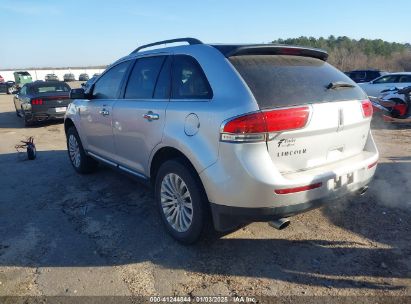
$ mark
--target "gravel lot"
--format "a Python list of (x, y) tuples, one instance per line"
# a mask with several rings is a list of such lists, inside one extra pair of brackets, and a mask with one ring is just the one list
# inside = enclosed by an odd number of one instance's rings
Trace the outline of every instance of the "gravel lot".
[[(102, 166), (94, 175), (82, 176), (76, 174), (68, 160), (62, 123), (50, 123), (24, 129), (22, 120), (16, 116), (11, 96), (0, 94), (0, 296), (9, 295), (252, 295), (374, 295), (411, 295), (411, 128), (374, 128), (374, 134), (381, 153), (381, 158), (376, 177), (365, 197), (357, 197), (294, 217), (290, 226), (286, 230), (278, 231), (263, 223), (254, 223), (221, 238), (211, 237), (195, 245), (186, 247), (177, 243), (165, 233), (154, 205), (152, 195), (148, 189), (126, 176)], [(28, 161), (14, 150), (14, 145), (29, 136), (34, 136), (38, 153), (36, 161)]]

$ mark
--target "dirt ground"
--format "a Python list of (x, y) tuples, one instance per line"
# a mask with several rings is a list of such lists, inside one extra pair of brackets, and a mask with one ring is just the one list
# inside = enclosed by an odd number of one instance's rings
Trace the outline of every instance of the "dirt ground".
[[(67, 156), (63, 126), (61, 122), (44, 124), (30, 128), (24, 128), (22, 120), (16, 116), (11, 96), (0, 94), (0, 295), (202, 295), (255, 295), (292, 295), (371, 295), (376, 296), (411, 295), (411, 128), (374, 128), (373, 132), (381, 154), (376, 176), (366, 196), (352, 198), (294, 217), (290, 227), (280, 232), (263, 223), (254, 223), (221, 238), (211, 237), (193, 246), (184, 246), (177, 243), (166, 234), (154, 205), (152, 195), (148, 189), (126, 176), (102, 166), (94, 175), (81, 176), (75, 173)], [(38, 151), (37, 159), (32, 161), (25, 160), (25, 155), (16, 153), (14, 145), (29, 136), (34, 136)]]

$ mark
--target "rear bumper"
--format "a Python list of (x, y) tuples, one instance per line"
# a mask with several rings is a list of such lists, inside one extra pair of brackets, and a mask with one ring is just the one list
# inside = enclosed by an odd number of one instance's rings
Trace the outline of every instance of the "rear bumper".
[(361, 190), (368, 185), (371, 180), (372, 179), (356, 184), (355, 190), (351, 189), (343, 189), (337, 193), (333, 193), (328, 197), (291, 205), (276, 207), (267, 207), (255, 208), (235, 207), (211, 203), (211, 208), (214, 226), (217, 231), (228, 231), (237, 227), (243, 224), (247, 224), (253, 222), (265, 222), (292, 216), (315, 209), (338, 200), (344, 197), (356, 195)]
[[(229, 230), (234, 224), (258, 221), (266, 221), (289, 216), (315, 208), (327, 202), (354, 194), (370, 182), (375, 172), (379, 155), (370, 132), (363, 151), (358, 155), (316, 168), (299, 172), (286, 174), (279, 172), (269, 155), (265, 144), (238, 145), (220, 144), (218, 161), (200, 173), (200, 177), (211, 205), (215, 227), (219, 230)], [(311, 185), (320, 185), (310, 190), (303, 189)], [(297, 191), (284, 191), (291, 189), (301, 189)]]
[(64, 119), (65, 113), (59, 113), (41, 112), (26, 112), (25, 115), (27, 121), (33, 122), (37, 122), (49, 120), (57, 120)]

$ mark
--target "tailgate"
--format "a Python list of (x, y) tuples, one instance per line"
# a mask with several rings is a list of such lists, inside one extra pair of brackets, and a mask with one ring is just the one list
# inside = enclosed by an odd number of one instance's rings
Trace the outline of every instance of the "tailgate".
[(42, 97), (43, 101), (43, 105), (50, 108), (51, 107), (67, 107), (68, 105), (71, 101), (68, 96), (49, 96), (45, 97)]
[(269, 153), (273, 162), (281, 172), (294, 172), (308, 169), (324, 165), (357, 155), (363, 151), (367, 139), (370, 126), (370, 120), (363, 117), (361, 102), (357, 101), (350, 101), (315, 104), (311, 105), (311, 114), (308, 122), (305, 128), (298, 130), (274, 134), (267, 143)]
[[(367, 99), (366, 94), (349, 78), (343, 73), (320, 59), (300, 56), (276, 55), (245, 55), (230, 58), (230, 61), (242, 77), (250, 89), (261, 111), (274, 112), (278, 110), (304, 106), (309, 106), (310, 114), (305, 125), (296, 130), (292, 130), (293, 123), (289, 118), (290, 126), (280, 128), (281, 132), (271, 133), (267, 144), (269, 153), (273, 162), (281, 172), (294, 172), (320, 166), (359, 154), (363, 149), (367, 139), (370, 126), (370, 117), (364, 118), (362, 101)], [(278, 119), (272, 114), (269, 122), (274, 124), (281, 119), (281, 114)], [(371, 105), (367, 103), (368, 110)]]

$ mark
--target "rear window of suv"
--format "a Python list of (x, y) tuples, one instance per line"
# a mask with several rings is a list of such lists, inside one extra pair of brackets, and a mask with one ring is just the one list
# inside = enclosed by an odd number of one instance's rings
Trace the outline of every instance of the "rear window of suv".
[[(240, 74), (251, 90), (258, 104), (261, 109), (267, 108), (291, 106), (304, 104), (350, 100), (361, 100), (367, 98), (366, 94), (346, 75), (322, 60), (314, 58), (306, 57), (283, 55), (246, 55), (242, 56), (229, 57), (230, 61)], [(356, 86), (352, 88), (327, 89), (327, 86), (332, 82), (345, 82)]]

